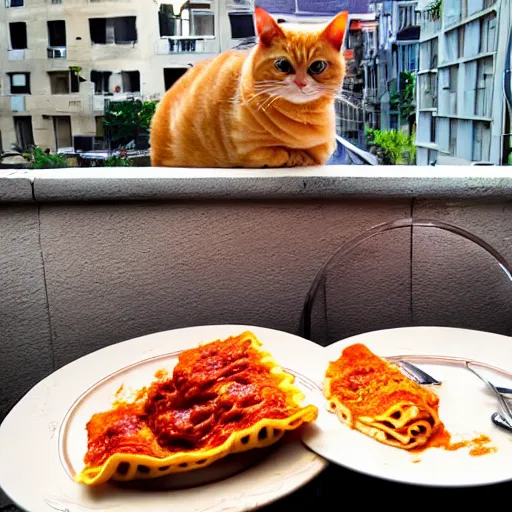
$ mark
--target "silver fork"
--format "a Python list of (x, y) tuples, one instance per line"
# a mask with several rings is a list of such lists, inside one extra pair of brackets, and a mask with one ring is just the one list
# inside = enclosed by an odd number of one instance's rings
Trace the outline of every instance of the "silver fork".
[[(469, 360), (466, 363), (466, 368), (479, 378), (483, 382), (494, 392), (497, 397), (503, 412), (504, 418), (503, 418), (512, 429), (512, 409), (508, 402), (505, 399), (502, 393), (489, 381), (482, 376), (473, 368), (471, 368)], [(502, 416), (498, 413), (493, 413), (493, 418), (497, 415)]]
[[(491, 419), (495, 425), (512, 433), (512, 409), (508, 402), (505, 400), (505, 396), (512, 398), (512, 389), (503, 387), (496, 387), (489, 381), (480, 375), (475, 369), (470, 366), (470, 361), (465, 361), (465, 367), (486, 384), (494, 393), (497, 397), (501, 407), (503, 415), (497, 412), (492, 414)], [(405, 375), (421, 385), (439, 385), (443, 383), (409, 362), (401, 360), (394, 361)]]

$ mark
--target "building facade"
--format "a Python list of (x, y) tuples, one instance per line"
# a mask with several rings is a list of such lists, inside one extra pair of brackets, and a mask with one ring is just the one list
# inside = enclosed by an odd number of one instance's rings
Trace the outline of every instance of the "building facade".
[(509, 114), (503, 89), (512, 18), (511, 0), (443, 0), (441, 9), (436, 9), (436, 4), (427, 4), (423, 10), (420, 49), (417, 112), (418, 121), (417, 138), (417, 161), (418, 165), (443, 164), (466, 164), (475, 163), (499, 165), (507, 162), (507, 150), (510, 128)]
[(0, 148), (7, 149), (13, 142), (25, 150), (33, 144), (54, 150), (68, 150), (79, 136), (85, 149), (93, 149), (101, 144), (105, 101), (135, 98), (155, 101), (195, 62), (215, 55), (254, 35), (253, 9), (251, 0), (201, 0), (200, 4), (181, 0), (165, 3), (148, 0), (2, 0), (0, 7)]
[(370, 9), (375, 15), (376, 25), (365, 28), (363, 42), (364, 48), (362, 65), (364, 69), (365, 83), (364, 97), (365, 123), (368, 128), (384, 130), (403, 130), (411, 134), (413, 130), (414, 120), (410, 115), (404, 115), (405, 110), (398, 100), (401, 90), (405, 88), (407, 77), (411, 76), (414, 83), (418, 67), (418, 46), (420, 34), (420, 14), (417, 10), (417, 0), (381, 0), (370, 3)]

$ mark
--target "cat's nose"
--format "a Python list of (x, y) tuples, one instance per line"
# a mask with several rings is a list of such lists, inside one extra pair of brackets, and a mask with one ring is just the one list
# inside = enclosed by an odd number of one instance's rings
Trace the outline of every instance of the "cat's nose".
[(294, 81), (297, 86), (301, 88), (305, 87), (307, 84), (306, 80), (302, 79), (300, 79), (296, 78), (295, 81)]

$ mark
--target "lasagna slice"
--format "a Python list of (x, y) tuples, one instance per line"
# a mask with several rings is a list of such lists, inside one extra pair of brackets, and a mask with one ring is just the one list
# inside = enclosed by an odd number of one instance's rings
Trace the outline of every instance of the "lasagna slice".
[(407, 450), (424, 447), (433, 436), (443, 428), (438, 412), (439, 398), (434, 392), (421, 386), (407, 377), (396, 367), (374, 354), (364, 344), (354, 344), (344, 349), (339, 359), (329, 364), (324, 381), (324, 394), (329, 402), (329, 410), (336, 415), (341, 422), (385, 444)]
[(137, 393), (137, 398), (130, 403), (116, 403), (111, 410), (95, 414), (87, 424), (88, 449), (84, 459), (85, 467), (74, 479), (88, 485), (98, 485), (111, 479), (119, 481), (154, 478), (177, 472), (188, 471), (207, 466), (230, 454), (268, 446), (280, 440), (288, 430), (293, 430), (316, 419), (319, 410), (313, 405), (301, 406), (304, 396), (293, 384), (294, 377), (279, 367), (270, 354), (262, 351), (260, 342), (250, 331), (237, 336), (215, 341), (182, 352), (171, 377), (159, 379)]

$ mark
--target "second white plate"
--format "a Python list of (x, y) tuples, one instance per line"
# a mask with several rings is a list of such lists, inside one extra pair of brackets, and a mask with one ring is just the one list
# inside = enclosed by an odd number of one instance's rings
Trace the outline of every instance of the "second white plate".
[[(447, 429), (452, 435), (452, 442), (472, 439), (482, 434), (487, 435), (491, 440), (488, 446), (497, 447), (497, 452), (479, 456), (471, 456), (467, 447), (452, 452), (434, 447), (419, 453), (413, 453), (384, 445), (340, 423), (337, 418), (323, 407), (315, 424), (308, 425), (303, 434), (305, 444), (320, 455), (337, 464), (368, 475), (405, 483), (445, 487), (485, 485), (512, 480), (512, 435), (496, 427), (491, 421), (491, 414), (500, 410), (498, 401), (480, 380), (466, 369), (458, 365), (439, 362), (424, 364), (411, 360), (419, 367), (442, 381), (442, 385), (434, 388), (440, 397), (440, 416)], [(459, 357), (476, 361), (512, 372), (512, 339), (494, 334), (461, 329), (430, 327), (415, 327), (378, 331), (364, 334), (345, 339), (326, 348), (325, 372), (328, 362), (337, 359), (345, 347), (355, 343), (362, 343), (379, 356), (413, 355)], [(496, 385), (512, 387), (512, 375), (481, 370), (483, 374)]]

